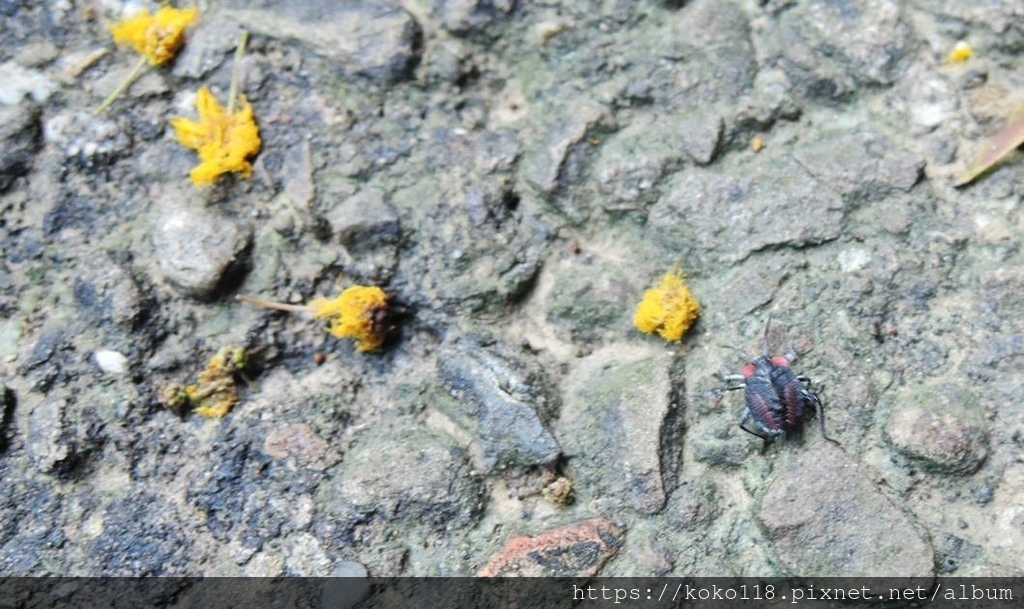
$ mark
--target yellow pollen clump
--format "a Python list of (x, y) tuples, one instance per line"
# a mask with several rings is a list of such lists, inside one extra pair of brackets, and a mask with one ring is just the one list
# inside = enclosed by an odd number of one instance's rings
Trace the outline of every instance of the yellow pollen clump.
[(197, 90), (196, 103), (199, 119), (195, 121), (182, 117), (171, 118), (171, 124), (181, 145), (197, 150), (201, 163), (190, 172), (190, 178), (196, 185), (211, 184), (221, 173), (238, 172), (247, 178), (251, 175), (252, 166), (247, 159), (257, 153), (261, 146), (258, 128), (254, 120), (252, 108), (244, 96), (240, 97), (241, 107), (237, 112), (225, 111), (206, 87)]
[(331, 318), (328, 330), (335, 338), (353, 338), (358, 351), (373, 351), (379, 349), (385, 337), (385, 330), (382, 319), (387, 307), (387, 296), (381, 288), (374, 286), (362, 286), (356, 285), (346, 289), (335, 299), (315, 299), (309, 303), (315, 318)]
[(388, 329), (385, 323), (387, 315), (387, 295), (380, 287), (355, 285), (345, 289), (334, 299), (317, 298), (305, 305), (294, 305), (241, 295), (236, 296), (237, 300), (261, 307), (292, 312), (309, 314), (318, 319), (329, 319), (330, 323), (327, 330), (333, 337), (354, 339), (357, 351), (377, 351), (383, 343)]
[(198, 8), (178, 9), (163, 6), (154, 15), (145, 10), (109, 27), (115, 42), (127, 44), (146, 57), (150, 65), (162, 65), (174, 57), (184, 43), (184, 29), (196, 20)]
[(634, 325), (641, 331), (648, 334), (657, 331), (662, 338), (677, 342), (700, 315), (700, 304), (693, 296), (684, 280), (684, 275), (678, 271), (669, 271), (661, 279), (657, 286), (646, 290), (642, 300), (637, 307), (634, 317)]

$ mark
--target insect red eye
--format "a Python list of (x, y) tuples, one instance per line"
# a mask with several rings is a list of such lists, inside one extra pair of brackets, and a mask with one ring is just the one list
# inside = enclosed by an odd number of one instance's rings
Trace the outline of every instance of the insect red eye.
[(774, 356), (770, 358), (772, 363), (778, 366), (783, 366), (787, 367), (790, 365), (790, 361), (784, 356)]

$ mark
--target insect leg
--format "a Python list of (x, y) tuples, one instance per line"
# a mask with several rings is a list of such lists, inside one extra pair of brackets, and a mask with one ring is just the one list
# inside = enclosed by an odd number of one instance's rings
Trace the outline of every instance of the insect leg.
[(836, 440), (827, 435), (825, 425), (825, 416), (823, 402), (817, 394), (808, 391), (806, 394), (809, 400), (814, 403), (816, 409), (818, 414), (819, 424), (819, 428), (823, 438), (828, 441), (838, 446), (842, 445)]

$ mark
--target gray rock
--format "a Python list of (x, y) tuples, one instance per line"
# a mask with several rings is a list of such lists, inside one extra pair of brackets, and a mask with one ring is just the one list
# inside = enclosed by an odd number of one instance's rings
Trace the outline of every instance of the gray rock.
[(80, 313), (87, 318), (100, 322), (112, 323), (124, 329), (132, 329), (143, 317), (150, 303), (141, 290), (139, 285), (129, 270), (108, 256), (99, 255), (88, 264), (82, 265), (81, 270), (74, 282), (74, 297)]
[(969, 475), (981, 466), (989, 452), (989, 436), (979, 396), (948, 380), (939, 380), (922, 385), (907, 387), (894, 398), (895, 403), (886, 423), (886, 432), (893, 446), (900, 452), (918, 462), (927, 470), (942, 473)]
[(646, 514), (659, 513), (664, 506), (668, 492), (673, 488), (679, 459), (681, 420), (674, 401), (671, 354), (657, 348), (617, 344), (604, 348), (581, 360), (567, 380), (565, 399), (556, 430), (572, 469), (572, 474), (581, 497), (591, 497), (600, 507), (629, 507)]
[(711, 480), (702, 477), (690, 479), (680, 482), (679, 486), (672, 495), (670, 500), (665, 509), (665, 521), (673, 527), (686, 531), (705, 529), (720, 516), (723, 510), (721, 493)]
[(825, 242), (837, 238), (841, 233), (845, 210), (843, 200), (826, 185), (812, 178), (791, 156), (773, 158), (758, 157), (744, 170), (721, 173), (697, 169), (685, 172), (665, 187), (666, 193), (650, 211), (649, 226), (666, 235), (666, 242), (690, 244), (699, 252), (715, 251), (724, 260), (732, 262), (742, 260), (753, 252), (779, 245), (795, 247)]
[[(400, 235), (399, 215), (396, 208), (386, 201), (383, 191), (373, 188), (367, 188), (350, 196), (337, 198), (335, 204), (324, 212), (332, 232), (344, 248), (342, 260), (346, 271), (356, 277), (378, 282), (387, 280), (397, 264), (397, 258)], [(327, 200), (330, 196), (329, 192), (320, 200)]]
[(352, 255), (360, 255), (381, 246), (394, 246), (398, 241), (400, 235), (399, 220), (396, 209), (385, 201), (385, 196), (381, 190), (370, 188), (361, 191), (340, 201), (324, 213), (335, 237)]
[(679, 144), (690, 158), (699, 165), (706, 165), (711, 163), (718, 151), (722, 136), (724, 125), (722, 118), (716, 114), (710, 114), (684, 119), (677, 130)]
[(37, 106), (22, 104), (12, 106), (0, 106), (0, 192), (6, 190), (15, 178), (25, 174), (29, 169), (33, 159), (41, 144), (39, 137), (41, 132), (39, 120), (40, 112)]
[(247, 255), (252, 243), (251, 230), (232, 219), (190, 202), (180, 202), (173, 207), (168, 203), (163, 206), (167, 211), (157, 217), (153, 235), (154, 255), (167, 280), (185, 294), (201, 299), (210, 299), (228, 285), (239, 281), (247, 263)]
[(58, 84), (49, 78), (41, 71), (23, 67), (14, 61), (6, 61), (0, 65), (0, 105), (16, 105), (28, 97), (33, 101), (39, 103), (45, 102), (58, 88)]
[(371, 588), (366, 567), (360, 563), (353, 561), (340, 561), (334, 568), (328, 579), (324, 580), (321, 592), (321, 607), (333, 607), (339, 609), (350, 609), (367, 598), (371, 592)]
[(331, 564), (324, 547), (316, 537), (307, 532), (298, 532), (288, 537), (283, 540), (285, 559), (285, 567), (288, 574), (305, 577), (327, 577), (331, 575)]
[(338, 462), (342, 457), (330, 444), (319, 435), (306, 423), (290, 423), (271, 430), (267, 435), (263, 445), (263, 452), (274, 459), (292, 468), (307, 468), (317, 471), (322, 471)]
[(793, 154), (796, 159), (812, 176), (827, 184), (849, 200), (860, 201), (873, 201), (882, 199), (895, 192), (907, 192), (921, 179), (925, 161), (917, 154), (903, 148), (885, 136), (868, 131), (856, 132), (822, 133), (819, 140), (796, 149)]
[(929, 578), (934, 576), (933, 549), (927, 535), (885, 495), (871, 481), (858, 465), (841, 450), (826, 442), (819, 442), (808, 447), (791, 463), (784, 463), (775, 468), (775, 476), (760, 503), (758, 514), (788, 575), (807, 577), (898, 577)]
[(309, 45), (314, 51), (335, 62), (337, 69), (347, 76), (362, 76), (384, 84), (396, 82), (407, 77), (419, 59), (421, 30), (414, 18), (397, 4), (386, 0), (377, 2), (344, 2), (326, 3), (309, 0), (292, 1), (266, 0), (251, 2), (237, 0), (228, 3), (224, 13), (251, 31), (274, 38), (294, 39)]
[(572, 264), (556, 267), (551, 290), (546, 299), (546, 319), (559, 333), (578, 345), (589, 346), (599, 344), (604, 339), (624, 335), (632, 330), (632, 311), (624, 303), (636, 298), (642, 291), (632, 270), (621, 267), (601, 258), (591, 259), (573, 260)]
[(452, 439), (421, 428), (380, 424), (368, 430), (347, 454), (333, 479), (322, 486), (317, 497), (318, 508), (336, 520), (330, 526), (343, 528), (361, 526), (368, 522), (376, 522), (381, 528), (382, 540), (395, 526), (410, 527), (426, 526), (437, 531), (461, 530), (475, 523), (482, 510), (482, 490), (479, 479), (471, 472), (467, 455), (453, 444)]
[(494, 26), (499, 24), (507, 18), (513, 11), (516, 5), (516, 0), (434, 0), (432, 9), (440, 18), (444, 28), (456, 36), (477, 37), (483, 36), (488, 37), (494, 34)]
[(210, 19), (199, 19), (187, 33), (187, 42), (175, 58), (171, 71), (175, 76), (193, 79), (201, 79), (212, 72), (229, 59), (237, 44), (242, 28), (234, 21), (214, 18)]
[(45, 121), (43, 133), (46, 142), (57, 147), (64, 156), (86, 165), (101, 164), (128, 152), (133, 141), (126, 125), (120, 124), (111, 118), (98, 117), (89, 112), (68, 110), (54, 115)]
[(750, 24), (740, 4), (732, 1), (698, 0), (672, 15), (678, 38), (686, 48), (685, 55), (690, 67), (689, 77), (683, 80), (680, 95), (687, 100), (679, 105), (689, 108), (696, 106), (702, 110), (699, 114), (708, 113), (721, 104), (731, 104), (751, 89), (758, 69), (751, 37)]
[(895, 81), (903, 69), (905, 56), (910, 47), (909, 37), (911, 30), (902, 13), (901, 5), (894, 0), (873, 0), (857, 3), (814, 0), (781, 12), (777, 28), (767, 28), (771, 36), (761, 39), (769, 55), (778, 54), (781, 65), (794, 84), (794, 89), (804, 97), (834, 100), (850, 94), (857, 85), (889, 85)]
[(438, 406), (458, 424), (473, 435), (473, 442), (485, 468), (495, 470), (516, 465), (544, 465), (553, 463), (561, 453), (561, 448), (544, 424), (538, 411), (543, 411), (548, 406), (537, 376), (527, 371), (510, 355), (491, 349), (486, 350), (473, 340), (448, 346), (439, 352), (438, 362), (439, 372), (455, 398), (453, 403), (440, 402)]
[[(601, 206), (610, 211), (641, 209), (656, 198), (656, 188), (666, 174), (680, 164), (682, 153), (675, 133), (656, 127), (658, 119), (636, 121), (626, 128), (602, 141), (593, 170), (599, 190), (604, 196)], [(679, 131), (684, 132), (690, 127), (684, 124)]]
[(66, 435), (67, 428), (65, 411), (70, 407), (66, 399), (42, 399), (32, 406), (28, 413), (26, 434), (26, 447), (28, 454), (38, 469), (45, 473), (52, 473), (71, 463), (75, 455), (75, 447)]
[(604, 108), (588, 100), (575, 99), (567, 101), (559, 110), (540, 114), (548, 117), (542, 128), (537, 131), (538, 138), (529, 138), (530, 145), (526, 150), (520, 167), (521, 175), (526, 182), (545, 195), (552, 196), (564, 194), (574, 177), (570, 161), (573, 151), (578, 149), (578, 154), (585, 154), (593, 147), (586, 139), (588, 132), (595, 127), (608, 121), (608, 116)]

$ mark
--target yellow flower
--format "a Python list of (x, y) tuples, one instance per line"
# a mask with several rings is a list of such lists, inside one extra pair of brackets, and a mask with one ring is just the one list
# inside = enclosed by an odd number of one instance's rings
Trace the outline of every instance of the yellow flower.
[(190, 179), (197, 185), (212, 183), (219, 175), (229, 172), (239, 172), (249, 178), (253, 166), (246, 160), (259, 151), (261, 144), (258, 128), (255, 123), (251, 105), (241, 96), (241, 107), (237, 112), (225, 111), (206, 87), (197, 90), (196, 103), (199, 119), (195, 121), (182, 117), (171, 118), (171, 124), (175, 130), (179, 142), (188, 147), (197, 150), (201, 163), (190, 172)]
[(380, 348), (386, 336), (387, 296), (381, 288), (374, 286), (364, 286), (356, 285), (345, 289), (334, 299), (317, 298), (306, 305), (297, 305), (281, 303), (254, 297), (238, 295), (236, 299), (253, 305), (271, 309), (310, 314), (316, 319), (331, 319), (327, 331), (337, 338), (353, 338), (357, 351), (374, 351)]
[(381, 345), (385, 337), (384, 316), (387, 304), (387, 296), (381, 288), (374, 286), (363, 286), (355, 285), (344, 290), (334, 299), (315, 299), (309, 303), (315, 318), (331, 318), (328, 330), (333, 336), (340, 338), (353, 338), (358, 351), (376, 351)]
[(161, 65), (173, 58), (184, 43), (184, 29), (196, 20), (198, 12), (197, 8), (181, 9), (162, 7), (154, 15), (145, 10), (111, 26), (110, 30), (115, 42), (128, 44), (146, 57), (151, 65)]
[(641, 332), (650, 333), (657, 331), (662, 338), (672, 341), (678, 341), (700, 314), (700, 304), (693, 296), (684, 281), (684, 275), (678, 271), (670, 271), (663, 276), (658, 285), (645, 291), (643, 298), (636, 310), (633, 323)]

